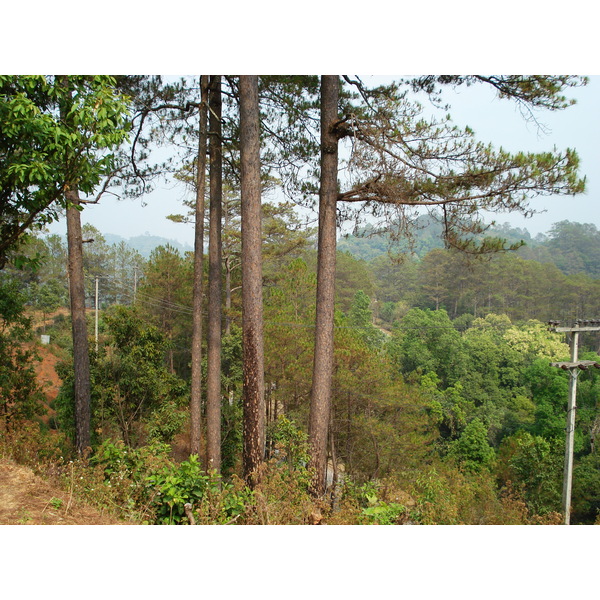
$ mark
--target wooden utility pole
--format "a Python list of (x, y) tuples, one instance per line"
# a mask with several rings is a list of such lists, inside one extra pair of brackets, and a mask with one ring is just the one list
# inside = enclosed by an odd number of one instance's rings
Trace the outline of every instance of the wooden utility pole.
[(577, 321), (572, 327), (559, 327), (559, 321), (549, 321), (550, 329), (556, 332), (572, 333), (570, 345), (571, 353), (571, 362), (554, 362), (550, 365), (570, 371), (570, 381), (567, 413), (565, 454), (563, 483), (562, 506), (565, 526), (570, 524), (571, 497), (572, 485), (574, 440), (576, 405), (576, 393), (577, 379), (581, 370), (586, 370), (591, 367), (600, 368), (600, 363), (593, 361), (578, 361), (578, 354), (579, 334), (583, 332), (593, 332), (600, 331), (597, 321)]

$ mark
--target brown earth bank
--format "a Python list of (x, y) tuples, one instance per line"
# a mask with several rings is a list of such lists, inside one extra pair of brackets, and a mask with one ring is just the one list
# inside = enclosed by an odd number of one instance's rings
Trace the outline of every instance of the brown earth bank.
[(58, 376), (55, 369), (56, 365), (60, 360), (47, 346), (37, 345), (36, 350), (40, 358), (40, 362), (36, 362), (34, 366), (38, 382), (42, 387), (47, 400), (49, 402), (53, 401), (58, 394), (62, 382)]
[(60, 360), (52, 351), (49, 347), (37, 344), (35, 348), (40, 360), (35, 362), (34, 367), (38, 383), (42, 388), (45, 398), (44, 406), (45, 412), (40, 418), (44, 423), (48, 424), (55, 412), (51, 407), (52, 403), (56, 398), (59, 392), (62, 382), (58, 376), (55, 369), (56, 365)]
[[(112, 516), (104, 514), (95, 508), (72, 498), (68, 491), (43, 479), (26, 466), (20, 465), (8, 458), (0, 458), (0, 525), (23, 524), (39, 525), (43, 524), (56, 525), (82, 525), (123, 524)], [(37, 344), (36, 348), (41, 360), (35, 364), (37, 378), (44, 391), (47, 414), (41, 417), (47, 423), (53, 412), (49, 406), (56, 397), (62, 383), (55, 370), (55, 366), (59, 359), (54, 355), (49, 347)]]
[(0, 457), (0, 525), (26, 524), (33, 525), (95, 525), (124, 524), (115, 518), (72, 498), (68, 491), (55, 486), (38, 476), (29, 468), (19, 465), (10, 459)]

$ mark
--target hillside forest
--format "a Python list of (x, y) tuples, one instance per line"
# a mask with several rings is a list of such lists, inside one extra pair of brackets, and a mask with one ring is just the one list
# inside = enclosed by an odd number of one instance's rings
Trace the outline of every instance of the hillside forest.
[[(600, 316), (600, 231), (592, 224), (560, 221), (542, 236), (484, 219), (480, 212), (530, 211), (529, 198), (548, 193), (576, 194), (583, 190), (574, 151), (513, 155), (476, 144), (470, 131), (457, 130), (447, 121), (426, 121), (404, 89), (434, 99), (439, 86), (494, 85), (503, 98), (547, 110), (567, 110), (566, 87), (586, 84), (577, 77), (425, 77), (371, 90), (352, 78), (208, 76), (168, 84), (155, 77), (0, 77), (2, 209), (0, 291), (0, 447), (3, 456), (25, 465), (118, 520), (141, 524), (560, 524), (569, 374), (550, 363), (570, 360), (569, 336), (550, 328), (548, 321), (570, 324)], [(190, 212), (170, 219), (195, 224), (196, 248), (184, 251), (164, 241), (143, 252), (79, 220), (87, 201), (98, 201), (112, 186), (125, 196), (142, 197), (165, 172), (187, 183)], [(592, 368), (578, 375), (570, 524), (597, 524), (600, 505), (600, 461), (597, 449), (600, 374)], [(580, 334), (579, 358), (600, 362), (600, 334)], [(54, 367), (57, 389), (44, 388), (38, 372), (49, 361)], [(178, 148), (169, 164), (153, 162), (153, 147)], [(47, 223), (67, 217), (68, 236), (47, 233)], [(353, 147), (348, 158), (336, 149), (347, 140)], [(341, 222), (355, 223), (352, 235), (341, 234)], [(318, 211), (318, 220), (306, 221), (307, 210)], [(283, 199), (271, 201), (272, 190), (280, 190)]]

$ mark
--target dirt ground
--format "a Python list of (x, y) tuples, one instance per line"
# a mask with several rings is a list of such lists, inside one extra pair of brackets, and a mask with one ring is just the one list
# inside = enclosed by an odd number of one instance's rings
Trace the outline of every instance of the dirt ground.
[(0, 525), (26, 524), (33, 525), (95, 525), (120, 524), (120, 522), (108, 515), (103, 514), (94, 508), (75, 501), (68, 492), (52, 485), (33, 473), (31, 469), (17, 464), (10, 459), (0, 458)]
[[(101, 513), (93, 507), (84, 505), (70, 497), (69, 492), (51, 484), (35, 474), (32, 470), (25, 466), (19, 465), (9, 458), (0, 458), (0, 525), (23, 524), (32, 524), (71, 525), (119, 524), (120, 522), (109, 516)], [(47, 346), (37, 346), (42, 362), (36, 364), (36, 371), (39, 383), (43, 385), (48, 406), (58, 393), (61, 383), (55, 371), (55, 366), (58, 359)], [(48, 421), (53, 411), (48, 408), (48, 414), (41, 418)]]

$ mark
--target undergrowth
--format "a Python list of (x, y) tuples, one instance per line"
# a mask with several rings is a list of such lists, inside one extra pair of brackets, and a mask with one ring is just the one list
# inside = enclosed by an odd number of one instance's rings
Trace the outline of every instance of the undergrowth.
[(271, 459), (262, 466), (255, 486), (251, 490), (237, 474), (227, 478), (205, 471), (196, 455), (178, 463), (172, 458), (170, 445), (159, 441), (137, 448), (128, 447), (120, 441), (104, 440), (88, 458), (73, 458), (69, 440), (56, 431), (45, 429), (35, 422), (25, 422), (0, 431), (0, 455), (30, 467), (39, 475), (58, 483), (74, 497), (84, 501), (124, 521), (140, 524), (258, 525), (301, 524), (338, 524), (383, 525), (410, 524), (549, 524), (559, 522), (561, 516), (554, 513), (542, 516), (531, 514), (518, 491), (508, 486), (498, 492), (492, 479), (484, 474), (465, 473), (449, 467), (436, 469), (432, 466), (407, 476), (357, 483), (346, 477), (338, 483), (333, 497), (315, 499), (310, 493), (311, 474), (305, 465), (304, 443), (290, 423), (284, 423), (289, 435), (276, 439)]

